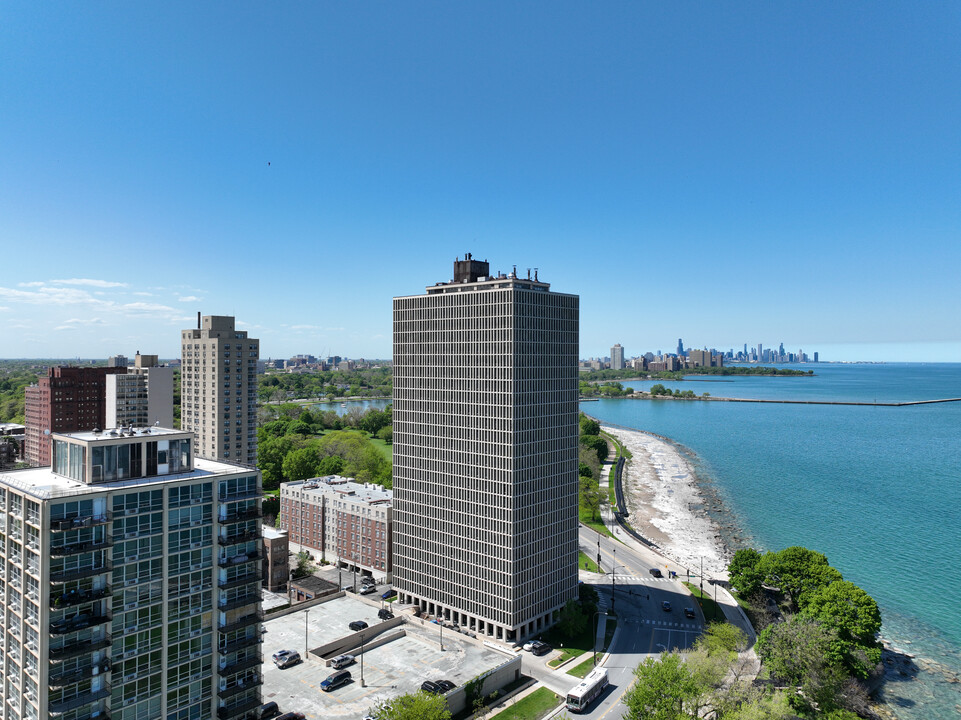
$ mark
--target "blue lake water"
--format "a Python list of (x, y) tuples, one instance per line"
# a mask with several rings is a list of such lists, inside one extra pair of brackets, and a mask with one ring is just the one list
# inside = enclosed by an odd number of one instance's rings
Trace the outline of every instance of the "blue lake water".
[[(750, 545), (766, 550), (801, 545), (824, 552), (836, 568), (875, 597), (882, 609), (885, 636), (897, 647), (916, 655), (923, 670), (916, 681), (887, 683), (884, 698), (904, 720), (957, 719), (961, 705), (961, 685), (947, 680), (961, 675), (961, 621), (954, 598), (955, 574), (961, 547), (961, 402), (902, 407), (875, 407), (614, 399), (582, 403), (582, 409), (598, 419), (667, 436), (694, 451), (697, 472), (712, 483)], [(696, 382), (659, 381), (668, 387), (721, 397), (872, 402), (893, 402), (961, 396), (961, 364), (808, 365), (792, 366), (817, 373), (814, 377), (738, 377)], [(624, 382), (635, 389), (648, 389), (652, 382)]]

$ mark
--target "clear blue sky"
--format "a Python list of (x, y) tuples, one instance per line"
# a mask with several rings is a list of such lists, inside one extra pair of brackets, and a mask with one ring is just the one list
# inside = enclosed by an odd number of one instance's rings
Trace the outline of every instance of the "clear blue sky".
[(179, 355), (179, 331), (203, 314), (232, 314), (261, 341), (264, 357), (300, 353), (390, 357), (391, 296), (421, 293), (426, 285), (450, 278), (453, 259), (469, 251), (501, 270), (536, 268), (555, 290), (581, 295), (581, 356), (605, 355), (619, 341), (629, 356), (658, 348), (757, 345), (821, 351), (822, 359), (961, 360), (961, 325), (958, 321), (961, 246), (961, 4), (950, 2), (519, 3), (173, 2), (36, 3), (12, 0), (0, 8), (0, 357), (103, 357), (114, 353)]

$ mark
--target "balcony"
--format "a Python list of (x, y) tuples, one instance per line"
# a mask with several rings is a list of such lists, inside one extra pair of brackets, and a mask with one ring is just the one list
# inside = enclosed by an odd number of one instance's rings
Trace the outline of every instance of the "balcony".
[(224, 700), (237, 695), (245, 691), (263, 685), (263, 680), (261, 676), (257, 675), (246, 679), (244, 683), (235, 685), (235, 686), (218, 691), (218, 697)]
[(106, 524), (112, 520), (112, 513), (108, 512), (102, 514), (86, 516), (77, 516), (56, 520), (51, 520), (51, 530), (55, 532), (61, 532), (70, 530), (74, 530)]
[(56, 649), (52, 648), (49, 651), (49, 659), (54, 662), (68, 659), (110, 647), (113, 642), (108, 637), (101, 640), (93, 641), (85, 640), (68, 644)]
[(222, 633), (229, 633), (264, 621), (264, 616), (262, 612), (256, 612), (235, 620), (218, 624), (218, 630)]
[(50, 623), (50, 631), (51, 635), (64, 635), (106, 623), (112, 621), (112, 613), (108, 612), (101, 615), (80, 614)]
[(112, 538), (107, 537), (98, 541), (89, 541), (67, 545), (57, 546), (51, 546), (50, 551), (51, 555), (57, 557), (67, 556), (81, 553), (109, 548), (114, 544)]
[(218, 674), (222, 677), (228, 676), (242, 671), (248, 669), (262, 665), (263, 661), (262, 657), (259, 653), (255, 653), (250, 657), (239, 660), (233, 663), (218, 667)]
[(237, 608), (258, 603), (261, 601), (261, 594), (259, 593), (249, 593), (229, 601), (222, 601), (218, 604), (218, 608), (222, 611), (226, 612)]
[(228, 558), (218, 558), (218, 565), (221, 567), (227, 567), (243, 565), (247, 563), (262, 560), (262, 557), (259, 551), (254, 551), (249, 553), (236, 555)]
[(218, 653), (223, 656), (229, 655), (240, 650), (258, 645), (263, 643), (262, 635), (258, 634), (241, 638), (218, 648)]
[(257, 568), (256, 572), (251, 572), (239, 577), (230, 580), (218, 581), (218, 587), (225, 590), (255, 582), (260, 582), (261, 576), (259, 565)]
[(259, 518), (263, 515), (259, 508), (252, 508), (228, 514), (219, 518), (220, 524), (226, 524)]
[(66, 712), (97, 701), (110, 696), (111, 690), (109, 683), (104, 683), (103, 687), (98, 690), (94, 690), (59, 702), (51, 702), (48, 708), (50, 715), (60, 715)]
[(217, 711), (217, 717), (221, 720), (227, 720), (243, 714), (258, 707), (261, 703), (261, 698), (254, 697), (232, 705), (227, 705), (219, 707)]
[(261, 490), (255, 488), (252, 490), (247, 489), (241, 490), (235, 490), (219, 496), (219, 502), (231, 502), (243, 500), (260, 498), (263, 494)]
[(58, 595), (51, 594), (51, 608), (57, 608), (68, 607), (109, 597), (112, 593), (112, 588), (108, 586), (104, 588), (95, 590), (74, 590)]
[(107, 672), (111, 669), (111, 665), (108, 659), (97, 664), (93, 664), (86, 667), (71, 671), (71, 672), (49, 677), (49, 687), (54, 688), (63, 687), (94, 676), (96, 674)]
[(250, 541), (262, 539), (262, 533), (258, 531), (248, 531), (248, 532), (226, 537), (218, 536), (217, 541), (219, 546), (227, 546), (235, 544), (244, 543)]
[(74, 569), (66, 569), (58, 571), (51, 570), (50, 575), (50, 581), (56, 583), (82, 579), (99, 575), (112, 571), (113, 565), (111, 561), (106, 561), (100, 565), (91, 567)]

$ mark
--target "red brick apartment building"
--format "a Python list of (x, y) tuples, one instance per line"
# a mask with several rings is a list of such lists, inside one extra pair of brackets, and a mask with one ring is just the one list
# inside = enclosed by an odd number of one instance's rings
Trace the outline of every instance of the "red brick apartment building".
[(109, 374), (126, 374), (126, 367), (80, 367), (58, 366), (49, 368), (47, 377), (40, 378), (37, 385), (30, 386), (25, 389), (25, 460), (33, 466), (49, 466), (51, 462), (50, 441), (49, 433), (82, 431), (104, 426), (106, 413), (105, 406), (105, 377)]
[(360, 483), (338, 476), (330, 476), (281, 484), (281, 508), (279, 527), (288, 532), (290, 542), (320, 551), (327, 561), (339, 563), (343, 567), (382, 577), (392, 571), (391, 556), (392, 492), (377, 485)]

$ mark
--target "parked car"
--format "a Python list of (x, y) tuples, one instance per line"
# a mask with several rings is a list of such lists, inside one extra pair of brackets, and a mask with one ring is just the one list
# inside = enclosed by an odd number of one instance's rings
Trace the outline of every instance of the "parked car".
[(338, 670), (337, 672), (333, 673), (321, 682), (321, 689), (326, 692), (331, 691), (351, 680), (351, 673), (346, 670)]
[(664, 576), (663, 575), (659, 568), (651, 568), (649, 571), (652, 576), (656, 578), (661, 578)]
[(381, 608), (378, 612), (378, 617), (382, 620), (388, 620), (394, 618), (394, 614), (390, 610), (386, 608)]
[(397, 594), (396, 590), (392, 589), (388, 589), (388, 590), (384, 592), (381, 596), (383, 600), (387, 600), (396, 596)]
[(439, 685), (433, 682), (428, 680), (423, 682), (421, 686), (421, 690), (428, 693), (433, 694), (442, 694), (442, 691)]
[(551, 646), (548, 643), (540, 641), (535, 641), (531, 643), (531, 651), (533, 655), (538, 656), (544, 655), (552, 650)]
[(347, 654), (343, 654), (336, 657), (331, 660), (331, 666), (335, 669), (340, 669), (351, 665), (355, 659), (353, 655)]
[(279, 669), (284, 669), (301, 662), (301, 657), (298, 651), (286, 651), (288, 653), (279, 658), (274, 659), (275, 664)]
[(436, 683), (441, 689), (444, 693), (449, 692), (457, 687), (454, 683), (448, 680), (441, 680), (436, 682)]
[(363, 630), (368, 628), (368, 624), (364, 621), (358, 620), (349, 623), (349, 629), (355, 632)]
[(276, 702), (269, 702), (260, 706), (257, 716), (260, 720), (267, 720), (281, 714), (279, 708)]
[(684, 607), (684, 613), (685, 617), (694, 619), (697, 616), (693, 607)]
[(359, 591), (360, 594), (365, 595), (370, 594), (376, 592), (376, 586), (369, 584), (365, 584), (367, 585), (363, 585)]
[(364, 585), (376, 585), (376, 582), (372, 577), (368, 576), (363, 576), (360, 582)]
[(661, 605), (663, 610), (663, 611), (668, 612), (672, 611), (671, 602), (664, 600)]
[(305, 720), (305, 714), (298, 712), (288, 712), (277, 717), (276, 720)]
[(272, 659), (275, 663), (280, 659), (296, 651), (284, 649), (277, 652), (272, 655)]

